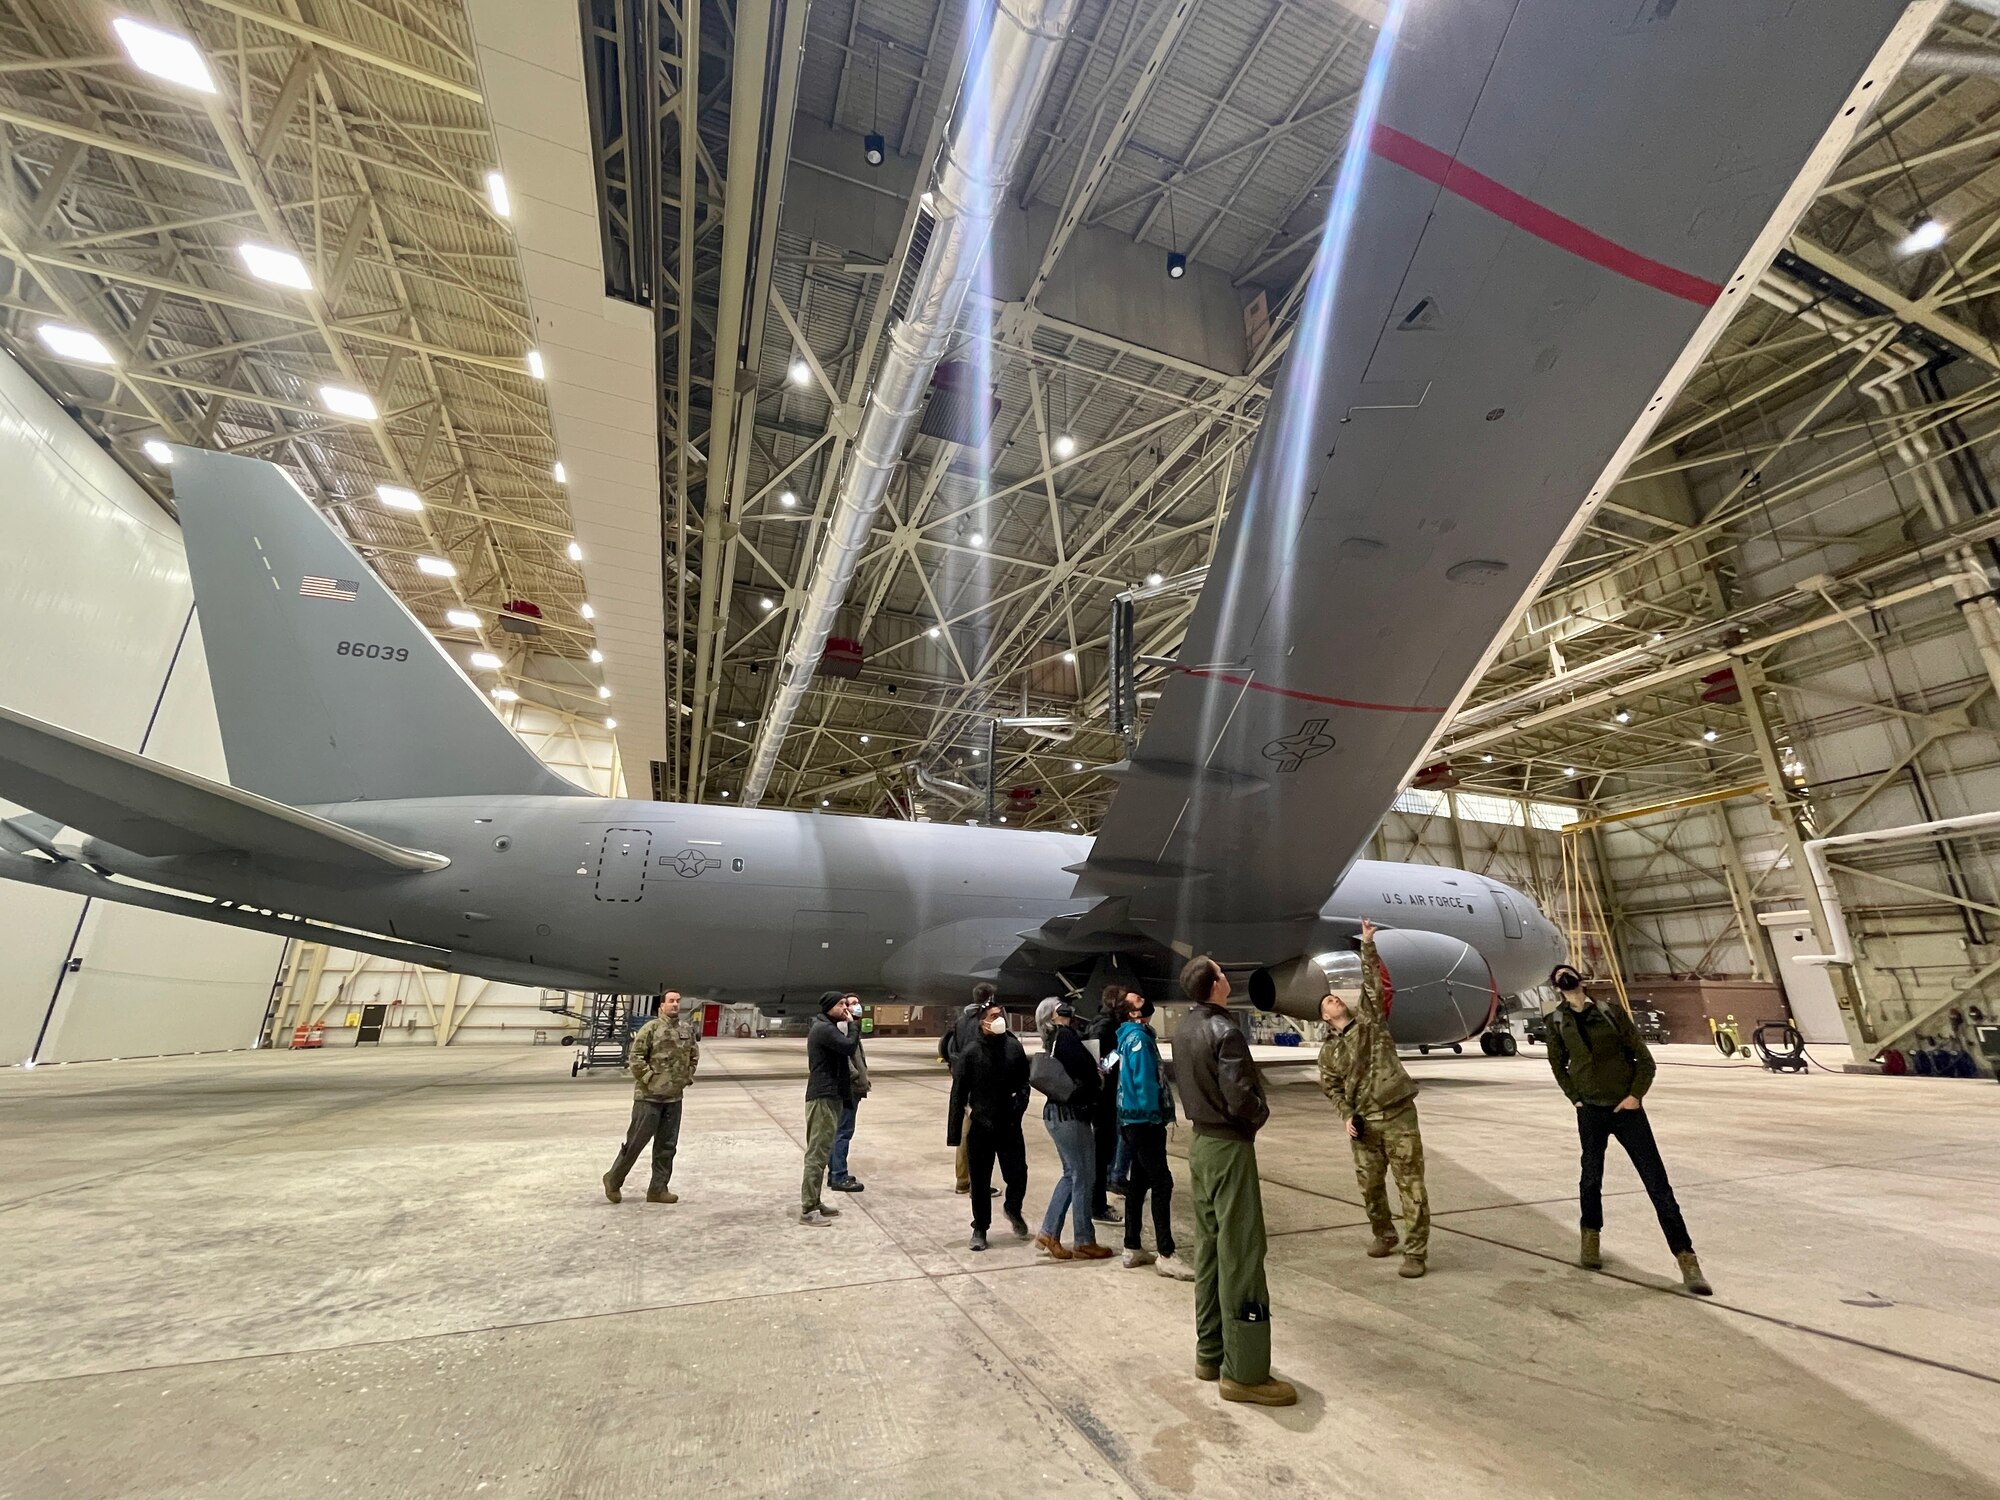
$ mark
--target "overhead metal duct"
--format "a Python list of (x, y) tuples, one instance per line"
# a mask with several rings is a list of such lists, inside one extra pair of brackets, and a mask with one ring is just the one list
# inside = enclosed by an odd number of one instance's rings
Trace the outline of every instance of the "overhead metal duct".
[[(1954, 75), (1974, 75), (1992, 78), (2000, 77), (2000, 51), (1966, 47), (1931, 46), (1917, 49), (1911, 56), (1906, 66), (1910, 71)], [(2000, 15), (2000, 4), (1978, 4), (1971, 7), (1992, 15)]]
[(775, 696), (762, 722), (743, 789), (745, 806), (760, 802), (842, 604), (937, 364), (947, 347), (1076, 11), (1079, 0), (1000, 0), (983, 43), (963, 79), (931, 192), (931, 229), (905, 317), (892, 330), (804, 598), (792, 626)]

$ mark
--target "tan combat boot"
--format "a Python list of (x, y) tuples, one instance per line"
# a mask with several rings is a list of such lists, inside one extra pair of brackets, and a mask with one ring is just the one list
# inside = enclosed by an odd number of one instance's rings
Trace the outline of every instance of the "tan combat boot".
[(1392, 1226), (1388, 1229), (1375, 1231), (1371, 1242), (1366, 1252), (1370, 1258), (1385, 1258), (1394, 1253), (1399, 1243), (1399, 1237)]
[(649, 1190), (646, 1195), (646, 1200), (651, 1203), (673, 1204), (679, 1202), (679, 1196), (671, 1191), (663, 1189), (658, 1191)]
[(611, 1203), (616, 1204), (622, 1201), (620, 1186), (613, 1181), (611, 1176), (608, 1172), (602, 1179), (603, 1188), (606, 1197)]
[(1227, 1401), (1275, 1407), (1296, 1405), (1297, 1389), (1288, 1382), (1272, 1377), (1259, 1384), (1247, 1386), (1223, 1376), (1220, 1382), (1220, 1396)]
[(1582, 1229), (1581, 1234), (1581, 1243), (1579, 1263), (1584, 1269), (1599, 1270), (1603, 1265), (1600, 1247), (1600, 1231), (1592, 1229)]
[(1696, 1255), (1693, 1251), (1677, 1253), (1677, 1263), (1681, 1272), (1685, 1289), (1695, 1296), (1711, 1296), (1714, 1290), (1704, 1276)]

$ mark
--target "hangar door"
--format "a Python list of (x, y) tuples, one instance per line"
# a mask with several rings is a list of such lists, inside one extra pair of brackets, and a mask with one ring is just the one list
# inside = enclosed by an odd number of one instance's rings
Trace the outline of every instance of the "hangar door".
[(651, 832), (644, 829), (614, 828), (606, 831), (601, 845), (595, 887), (596, 900), (606, 902), (636, 902), (642, 899), (652, 837)]
[(790, 995), (868, 983), (879, 968), (880, 958), (869, 945), (869, 918), (860, 911), (800, 910), (795, 914), (787, 966), (786, 991)]

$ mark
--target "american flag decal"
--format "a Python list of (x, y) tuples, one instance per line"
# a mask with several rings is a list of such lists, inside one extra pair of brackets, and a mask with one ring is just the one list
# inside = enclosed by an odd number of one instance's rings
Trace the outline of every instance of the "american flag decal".
[(356, 601), (360, 582), (306, 574), (302, 579), (298, 591), (301, 596), (347, 602)]

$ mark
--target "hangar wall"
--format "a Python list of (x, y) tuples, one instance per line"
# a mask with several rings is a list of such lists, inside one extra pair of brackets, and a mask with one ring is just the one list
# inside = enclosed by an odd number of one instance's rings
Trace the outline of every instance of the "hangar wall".
[[(206, 776), (227, 776), (177, 526), (11, 358), (0, 358), (0, 594), (0, 704)], [(283, 946), (280, 939), (0, 882), (0, 1062), (64, 1061), (252, 1046), (268, 1003)]]

